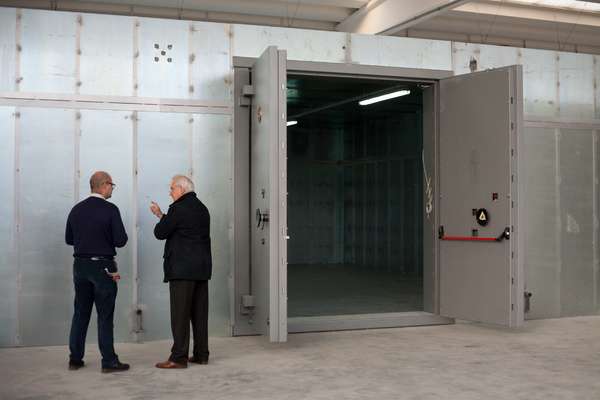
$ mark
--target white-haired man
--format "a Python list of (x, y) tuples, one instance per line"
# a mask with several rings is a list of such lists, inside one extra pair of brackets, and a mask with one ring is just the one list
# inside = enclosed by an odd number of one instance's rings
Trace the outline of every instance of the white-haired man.
[[(154, 228), (155, 237), (160, 240), (166, 239), (164, 251), (164, 282), (169, 282), (170, 298), (171, 327), (174, 341), (169, 360), (157, 363), (155, 367), (164, 369), (185, 368), (189, 362), (207, 365), (209, 356), (208, 345), (208, 282), (212, 273), (212, 264), (210, 234), (210, 215), (205, 205), (197, 198), (192, 180), (182, 175), (177, 175), (172, 178), (170, 186), (170, 195), (173, 201), (165, 215), (156, 203), (152, 202), (150, 209), (160, 220)], [(192, 324), (194, 342), (193, 349), (193, 356), (189, 358), (190, 320)]]

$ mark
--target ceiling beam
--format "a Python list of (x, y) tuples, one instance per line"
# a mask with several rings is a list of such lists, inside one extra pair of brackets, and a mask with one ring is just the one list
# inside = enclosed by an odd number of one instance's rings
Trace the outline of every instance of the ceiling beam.
[(456, 9), (450, 12), (403, 31), (396, 34), (402, 36), (462, 42), (489, 44), (517, 47), (534, 48), (585, 53), (600, 54), (600, 27), (589, 23), (584, 25), (565, 22), (556, 22), (552, 20), (524, 18), (526, 12), (516, 13), (521, 17), (513, 17), (480, 13), (462, 12)]
[(555, 23), (570, 24), (575, 26), (582, 25), (600, 27), (600, 14), (595, 12), (587, 12), (583, 10), (573, 10), (544, 6), (538, 4), (534, 5), (494, 0), (484, 0), (462, 5), (454, 9), (453, 12), (475, 15), (487, 15), (495, 18), (500, 17), (506, 17)]
[[(290, 21), (291, 26), (296, 20), (317, 22), (331, 24), (338, 23), (351, 15), (355, 8), (342, 7), (331, 5), (337, 3), (325, 0), (323, 4), (299, 2), (293, 3), (286, 1), (256, 0), (251, 1), (243, 0), (187, 0), (182, 2), (159, 0), (18, 0), (0, 0), (0, 6), (46, 9), (61, 11), (93, 12), (111, 14), (149, 16), (155, 16), (161, 18), (193, 19), (186, 16), (202, 13), (206, 15), (227, 15), (248, 16), (249, 23), (255, 23), (255, 17)], [(239, 17), (234, 21), (244, 23)]]
[(389, 35), (410, 27), (468, 2), (470, 0), (372, 0), (347, 18), (338, 24), (336, 30), (347, 32), (369, 34), (380, 34)]

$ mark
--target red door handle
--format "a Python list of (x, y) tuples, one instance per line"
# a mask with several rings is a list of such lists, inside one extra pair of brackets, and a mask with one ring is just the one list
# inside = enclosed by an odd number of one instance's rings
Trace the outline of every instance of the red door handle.
[(444, 227), (440, 225), (439, 236), (439, 240), (452, 241), (471, 241), (494, 242), (500, 242), (504, 240), (510, 240), (510, 228), (506, 227), (502, 233), (497, 237), (490, 237), (468, 236), (446, 236), (444, 233)]

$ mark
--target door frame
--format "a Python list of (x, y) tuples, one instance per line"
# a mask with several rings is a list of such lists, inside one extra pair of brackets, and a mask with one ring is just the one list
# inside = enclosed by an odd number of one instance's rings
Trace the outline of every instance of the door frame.
[[(231, 275), (230, 294), (230, 318), (233, 336), (257, 334), (252, 317), (252, 299), (242, 297), (251, 293), (250, 240), (249, 226), (251, 221), (249, 176), (250, 158), (249, 148), (250, 112), (248, 93), (244, 91), (244, 86), (250, 83), (251, 70), (257, 58), (243, 57), (233, 57), (234, 79), (233, 103), (234, 127), (232, 146), (233, 161), (234, 213), (233, 238), (234, 270)], [(428, 245), (427, 258), (424, 253), (424, 285), (431, 288), (424, 292), (424, 311), (390, 313), (345, 315), (318, 317), (298, 317), (288, 318), (288, 333), (301, 332), (428, 325), (446, 324), (453, 323), (453, 319), (439, 316), (439, 282), (438, 243), (436, 239), (438, 222), (437, 206), (438, 200), (434, 195), (433, 202), (433, 215), (429, 221), (424, 221), (424, 246)], [(438, 192), (439, 183), (437, 169), (438, 155), (438, 126), (439, 80), (455, 75), (452, 71), (351, 64), (287, 60), (287, 73), (311, 75), (400, 80), (430, 84), (434, 94), (429, 99), (431, 104), (423, 105), (424, 116), (426, 111), (431, 115), (423, 127), (424, 145), (428, 141), (433, 144), (432, 153), (427, 155), (427, 163), (431, 163), (430, 177), (434, 194)], [(429, 137), (424, 137), (427, 129)]]

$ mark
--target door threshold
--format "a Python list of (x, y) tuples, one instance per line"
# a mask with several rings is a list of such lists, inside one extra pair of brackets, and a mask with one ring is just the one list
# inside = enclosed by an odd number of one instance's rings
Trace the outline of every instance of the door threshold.
[(326, 316), (302, 317), (292, 317), (288, 318), (288, 332), (292, 333), (347, 330), (402, 327), (436, 325), (450, 324), (454, 323), (454, 319), (445, 317), (430, 313), (421, 311), (413, 312), (385, 313), (340, 315)]

